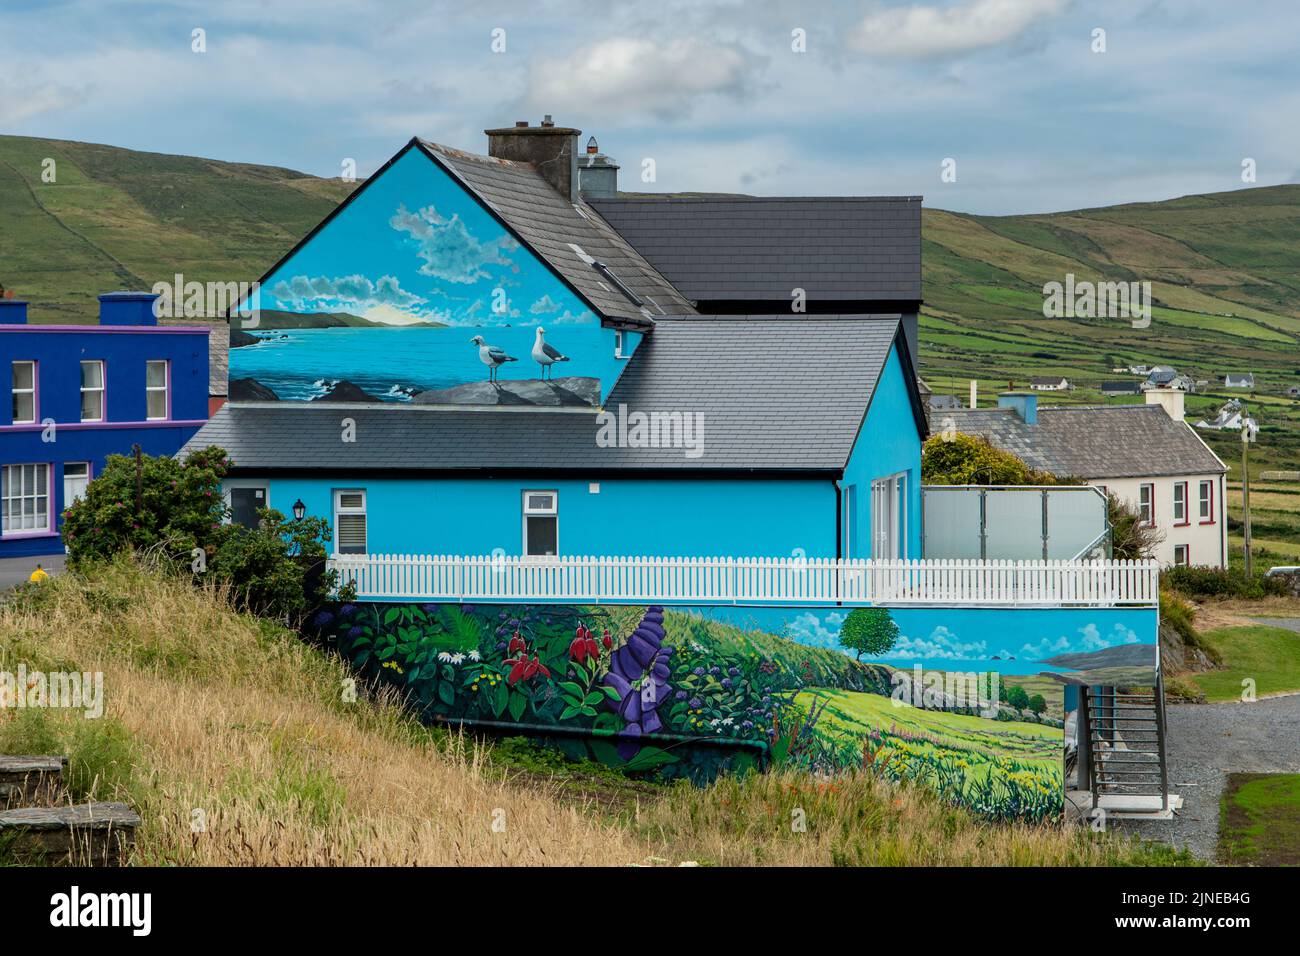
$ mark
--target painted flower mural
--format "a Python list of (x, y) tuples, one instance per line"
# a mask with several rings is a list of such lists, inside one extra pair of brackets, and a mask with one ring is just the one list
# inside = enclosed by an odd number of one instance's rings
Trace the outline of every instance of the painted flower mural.
[[(624, 646), (612, 653), (610, 671), (604, 676), (604, 684), (617, 692), (619, 699), (606, 702), (626, 722), (619, 735), (636, 737), (644, 733), (660, 733), (665, 727), (658, 713), (659, 706), (667, 701), (671, 687), (668, 681), (670, 674), (669, 661), (675, 649), (664, 645), (663, 607), (650, 606)], [(620, 746), (620, 754), (629, 757), (636, 752), (636, 742), (624, 741)]]

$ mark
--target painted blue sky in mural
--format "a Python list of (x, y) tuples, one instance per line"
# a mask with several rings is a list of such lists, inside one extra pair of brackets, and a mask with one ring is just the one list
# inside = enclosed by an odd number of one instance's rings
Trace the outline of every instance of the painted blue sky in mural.
[[(613, 339), (582, 301), (443, 168), (420, 149), (409, 149), (357, 194), (352, 201), (267, 277), (252, 302), (260, 317), (239, 326), (252, 340), (235, 336), (230, 356), (233, 401), (258, 397), (242, 383), (254, 382), (284, 400), (314, 400), (331, 394), (344, 381), (369, 397), (385, 401), (466, 404), (593, 404), (599, 401), (601, 378), (608, 378)], [(539, 335), (566, 358), (545, 370), (537, 360)], [(573, 381), (528, 388), (507, 384), (539, 380), (545, 371), (549, 378)], [(449, 391), (491, 379), (503, 383), (501, 388)]]
[[(1040, 672), (1067, 672), (1077, 666), (1046, 662), (1067, 655), (1089, 655), (1109, 650), (1140, 645), (1150, 648), (1151, 667), (1155, 663), (1156, 614), (1148, 609), (1027, 608), (1007, 609), (975, 608), (890, 608), (890, 614), (900, 631), (892, 651), (872, 660), (902, 668), (919, 664), (927, 668), (963, 670), (995, 670), (1006, 674)], [(850, 608), (802, 608), (718, 607), (708, 613), (738, 626), (784, 636), (805, 645), (851, 653), (840, 646), (840, 631)]]

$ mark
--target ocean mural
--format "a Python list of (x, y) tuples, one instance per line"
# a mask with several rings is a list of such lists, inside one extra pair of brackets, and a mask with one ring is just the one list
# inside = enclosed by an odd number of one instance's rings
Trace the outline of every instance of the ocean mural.
[(617, 375), (613, 336), (576, 294), (427, 154), (413, 147), (358, 191), (347, 205), (265, 277), (247, 305), (253, 316), (231, 320), (230, 387), (231, 401), (365, 401), (424, 404), (594, 405), (601, 400), (601, 380)]
[(790, 765), (826, 774), (865, 769), (894, 780), (912, 780), (934, 788), (950, 801), (993, 819), (1054, 820), (1063, 810), (1064, 688), (1070, 683), (1152, 682), (1156, 663), (1156, 612), (1152, 609), (1022, 609), (666, 607), (658, 606), (351, 603), (318, 614), (311, 627), (366, 677), (401, 689), (426, 720), (537, 735), (572, 756), (597, 760), (632, 773), (699, 781), (769, 765)]

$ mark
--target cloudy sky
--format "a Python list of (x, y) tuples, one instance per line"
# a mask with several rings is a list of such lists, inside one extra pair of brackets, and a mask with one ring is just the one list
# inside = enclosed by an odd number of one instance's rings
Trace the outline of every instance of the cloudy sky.
[[(681, 0), (591, 3), (416, 0), (0, 0), (0, 132), (91, 141), (140, 149), (277, 165), (332, 177), (350, 157), (364, 176), (414, 135), (481, 152), (484, 128), (552, 113), (558, 123), (580, 127), (623, 165), (623, 188), (746, 192), (763, 195), (922, 194), (930, 206), (991, 214), (1057, 210), (1242, 188), (1242, 160), (1254, 160), (1258, 186), (1297, 180), (1300, 146), (1300, 13), (1292, 0), (927, 0), (922, 3)], [(644, 160), (654, 160), (655, 183), (639, 183)], [(194, 30), (203, 29), (206, 52), (194, 52)]]

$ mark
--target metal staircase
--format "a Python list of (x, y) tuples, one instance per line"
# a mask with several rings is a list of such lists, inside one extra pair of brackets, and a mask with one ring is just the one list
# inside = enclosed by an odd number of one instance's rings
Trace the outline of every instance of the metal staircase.
[(1114, 687), (1084, 687), (1081, 694), (1080, 779), (1088, 782), (1093, 808), (1125, 814), (1169, 814), (1170, 808), (1166, 743), (1166, 719), (1162, 677), (1157, 673), (1156, 685), (1149, 691), (1121, 691)]

